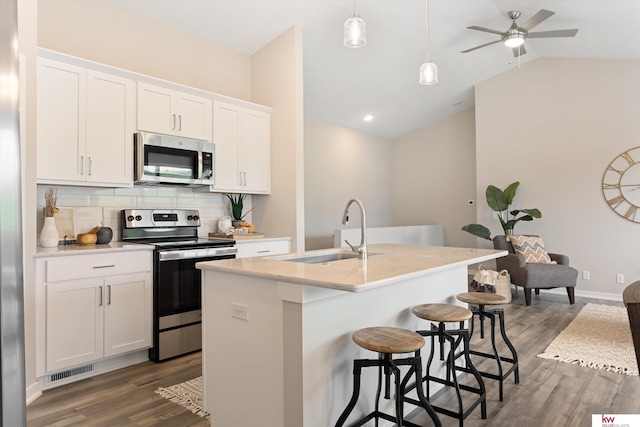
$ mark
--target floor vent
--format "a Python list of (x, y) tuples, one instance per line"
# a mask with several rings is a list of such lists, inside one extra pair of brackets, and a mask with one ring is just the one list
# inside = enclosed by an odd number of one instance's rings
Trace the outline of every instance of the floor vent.
[(94, 365), (92, 364), (87, 365), (71, 369), (66, 371), (60, 372), (50, 375), (49, 382), (53, 382), (58, 381), (74, 376), (83, 374), (88, 372), (92, 372), (94, 369)]

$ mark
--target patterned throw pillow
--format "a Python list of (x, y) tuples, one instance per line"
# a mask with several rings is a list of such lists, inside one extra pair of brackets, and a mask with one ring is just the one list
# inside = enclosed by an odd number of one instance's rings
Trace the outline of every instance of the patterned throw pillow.
[(514, 249), (516, 254), (524, 256), (526, 263), (539, 263), (556, 264), (556, 261), (552, 261), (550, 257), (544, 248), (544, 244), (541, 238), (529, 236), (519, 236), (511, 235), (509, 239)]

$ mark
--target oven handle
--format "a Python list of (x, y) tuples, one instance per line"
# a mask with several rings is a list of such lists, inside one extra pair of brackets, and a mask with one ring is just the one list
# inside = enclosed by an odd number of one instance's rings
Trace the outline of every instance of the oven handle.
[(234, 255), (238, 252), (236, 247), (224, 247), (222, 248), (199, 248), (168, 250), (162, 250), (158, 252), (158, 258), (160, 262), (181, 259), (186, 259), (201, 258), (217, 256), (223, 256)]

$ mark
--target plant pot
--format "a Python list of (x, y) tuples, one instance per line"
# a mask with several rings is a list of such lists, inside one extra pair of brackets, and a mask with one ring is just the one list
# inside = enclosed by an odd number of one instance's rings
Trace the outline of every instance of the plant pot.
[(232, 226), (235, 228), (239, 228), (241, 223), (244, 221), (242, 220), (232, 220)]
[(58, 246), (59, 240), (58, 232), (56, 226), (54, 217), (45, 217), (43, 227), (41, 231), (40, 238), (40, 246), (47, 248), (54, 247)]

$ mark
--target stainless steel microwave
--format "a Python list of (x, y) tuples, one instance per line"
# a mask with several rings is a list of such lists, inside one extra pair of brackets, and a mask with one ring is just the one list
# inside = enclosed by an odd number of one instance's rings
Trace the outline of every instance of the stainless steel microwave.
[(207, 141), (145, 132), (134, 133), (134, 184), (144, 184), (148, 185), (161, 184), (169, 184), (191, 186), (214, 185), (214, 144)]

